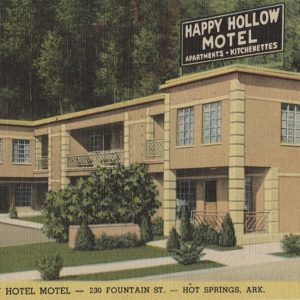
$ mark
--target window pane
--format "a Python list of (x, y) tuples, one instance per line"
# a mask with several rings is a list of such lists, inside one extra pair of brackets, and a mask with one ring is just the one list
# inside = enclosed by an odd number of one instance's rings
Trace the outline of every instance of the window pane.
[(28, 163), (30, 160), (29, 144), (29, 140), (13, 140), (13, 162), (18, 163)]
[(221, 140), (221, 102), (219, 101), (217, 102), (210, 103), (203, 105), (203, 120), (202, 127), (203, 125), (202, 134), (202, 142), (205, 143), (209, 143), (220, 142)]
[(190, 108), (179, 109), (177, 112), (177, 145), (186, 145), (193, 144), (193, 128), (194, 130), (193, 121), (193, 107), (188, 107)]
[(290, 143), (299, 144), (299, 134), (298, 130), (300, 130), (300, 105), (288, 104), (282, 104), (281, 107), (281, 118), (282, 116), (281, 125), (281, 141), (284, 142)]

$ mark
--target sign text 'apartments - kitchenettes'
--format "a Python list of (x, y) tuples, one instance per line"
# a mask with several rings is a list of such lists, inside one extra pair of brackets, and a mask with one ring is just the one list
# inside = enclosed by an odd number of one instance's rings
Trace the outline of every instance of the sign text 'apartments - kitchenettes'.
[(278, 52), (283, 51), (284, 27), (284, 4), (278, 4), (269, 6), (205, 18), (196, 20), (184, 21), (181, 24), (181, 65), (183, 66), (225, 59)]

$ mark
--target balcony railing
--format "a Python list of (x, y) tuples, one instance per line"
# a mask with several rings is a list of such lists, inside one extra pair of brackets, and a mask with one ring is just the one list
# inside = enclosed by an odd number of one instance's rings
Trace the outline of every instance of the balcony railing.
[(268, 230), (268, 212), (245, 212), (244, 215), (244, 231), (245, 233), (258, 232), (267, 232)]
[(146, 152), (147, 158), (158, 158), (163, 157), (164, 147), (164, 141), (162, 140), (147, 140), (146, 145)]
[(215, 229), (215, 230), (220, 231), (226, 214), (225, 212), (215, 212), (209, 213), (211, 212), (196, 211), (192, 211), (191, 216), (192, 218), (192, 222), (196, 225), (198, 225), (203, 224), (208, 225)]
[(48, 168), (48, 158), (49, 157), (45, 156), (41, 158), (36, 160), (36, 169), (39, 170), (47, 170)]
[(110, 150), (108, 151), (104, 151), (90, 152), (85, 154), (77, 155), (69, 155), (67, 158), (67, 164), (68, 168), (90, 167), (105, 166), (113, 166), (118, 164), (122, 164), (124, 161), (124, 151), (122, 150)]

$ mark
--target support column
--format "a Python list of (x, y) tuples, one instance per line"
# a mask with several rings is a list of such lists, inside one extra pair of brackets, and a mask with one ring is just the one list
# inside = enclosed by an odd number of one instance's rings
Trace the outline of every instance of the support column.
[(61, 189), (63, 189), (67, 187), (67, 186), (70, 182), (69, 178), (67, 176), (67, 157), (70, 153), (70, 135), (69, 131), (66, 130), (66, 126), (67, 125), (63, 124), (61, 126)]
[(35, 137), (35, 163), (36, 161), (35, 169), (39, 168), (38, 167), (38, 163), (37, 163), (42, 157), (42, 145), (41, 138), (39, 137)]
[(274, 234), (280, 233), (279, 232), (279, 183), (278, 168), (270, 168), (267, 173), (264, 183), (264, 189), (265, 209), (268, 213), (268, 232)]
[(48, 130), (48, 191), (50, 191), (52, 187), (52, 155), (52, 144), (51, 131), (51, 127), (49, 127)]
[(152, 117), (149, 113), (149, 108), (146, 108), (146, 141), (151, 140), (155, 139), (154, 138), (154, 121)]
[(170, 169), (170, 98), (169, 94), (165, 94), (165, 105), (164, 128), (164, 186), (163, 184), (164, 192), (163, 206), (164, 210), (164, 235), (168, 236), (171, 229), (176, 226), (176, 171)]
[(245, 197), (245, 86), (237, 79), (233, 79), (231, 82), (230, 97), (230, 127), (229, 150), (229, 210), (234, 226), (238, 244), (244, 233), (244, 219)]
[(125, 112), (124, 115), (124, 166), (128, 167), (130, 163), (129, 152), (129, 136), (130, 132), (129, 131), (130, 128), (129, 123), (129, 112)]

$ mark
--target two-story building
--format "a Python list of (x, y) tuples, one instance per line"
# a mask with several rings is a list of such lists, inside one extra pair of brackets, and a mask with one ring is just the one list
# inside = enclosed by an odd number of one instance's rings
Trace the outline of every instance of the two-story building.
[(160, 94), (87, 110), (30, 122), (24, 121), (0, 120), (0, 210), (5, 213), (12, 202), (21, 211), (33, 211), (42, 207), (45, 191), (62, 189), (80, 177), (86, 176), (99, 165), (110, 167), (118, 163), (127, 165), (134, 162), (141, 162), (149, 165), (149, 170), (153, 175), (162, 205), (158, 213), (164, 218), (164, 229), (166, 236), (172, 227), (179, 223), (177, 213), (179, 205), (188, 204), (192, 211), (193, 221), (197, 223), (205, 221), (219, 227), (227, 211), (231, 214), (239, 244), (279, 240), (283, 234), (290, 232), (300, 232), (300, 152), (300, 74), (282, 71), (246, 66), (236, 65), (169, 80), (160, 87)]

